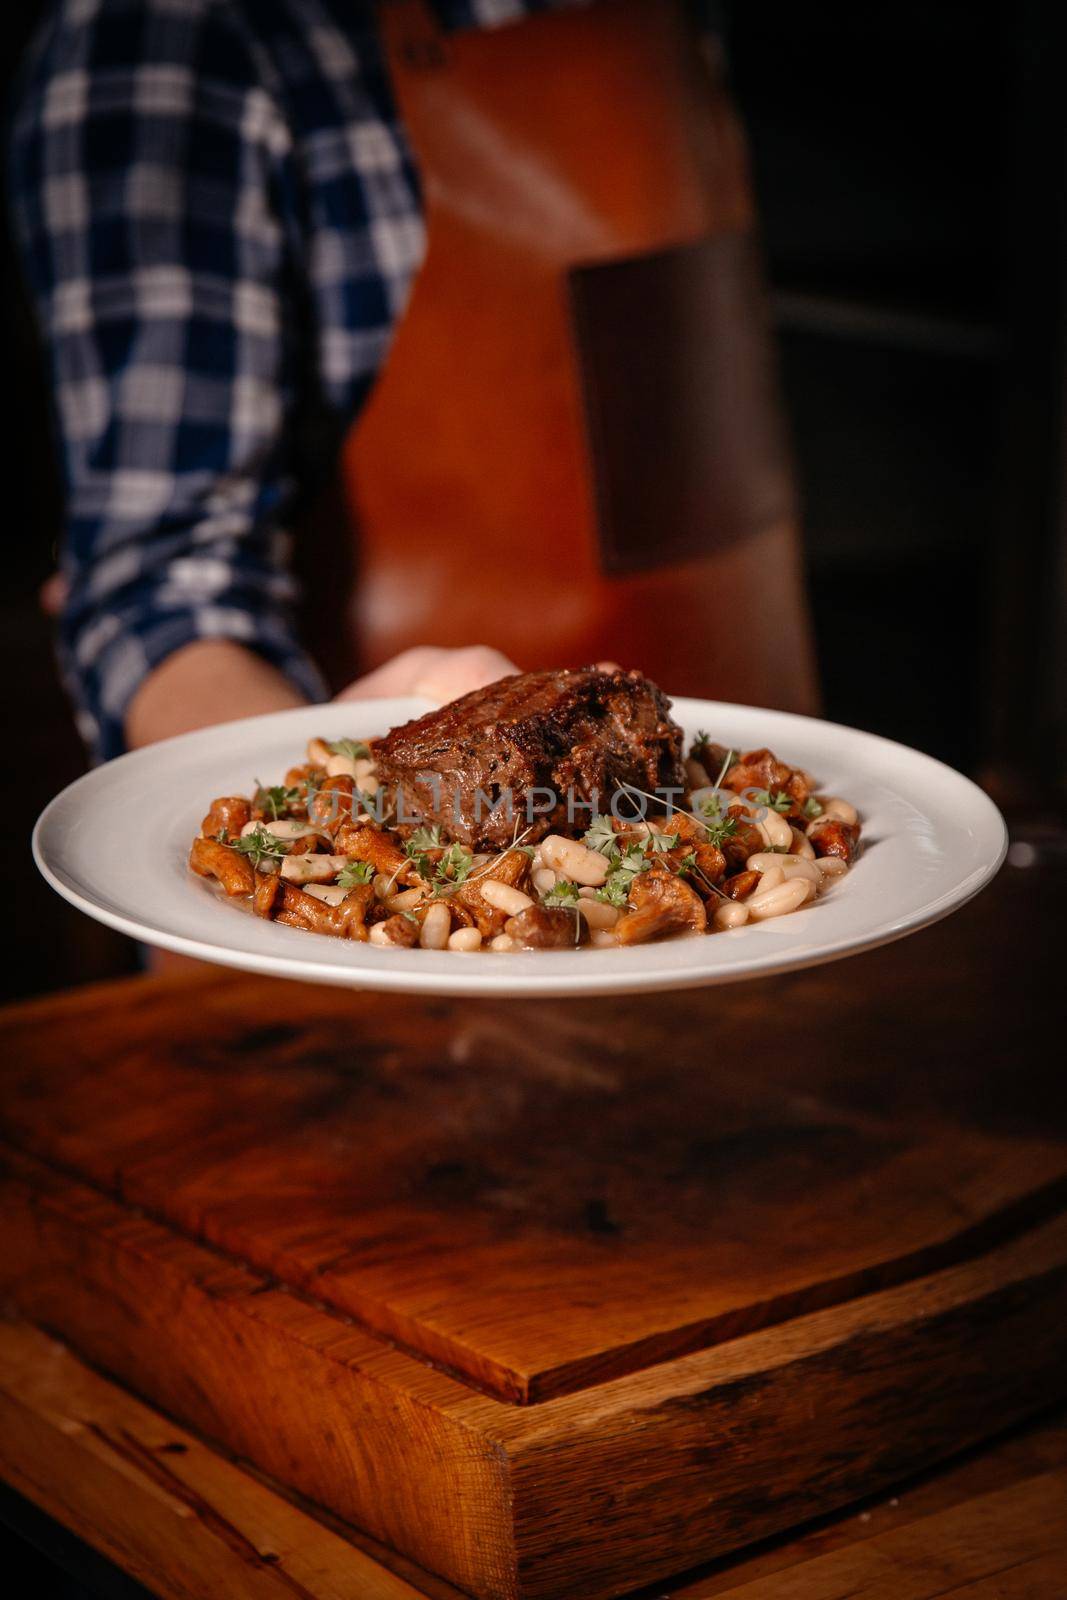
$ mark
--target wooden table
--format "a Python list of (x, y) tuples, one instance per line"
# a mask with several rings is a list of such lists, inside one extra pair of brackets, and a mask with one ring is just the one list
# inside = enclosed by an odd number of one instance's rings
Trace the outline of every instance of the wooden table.
[[(310, 1510), (83, 1365), (68, 1350), (27, 1324), (0, 1323), (0, 1477), (164, 1600), (462, 1600), (458, 1591), (416, 1569), (352, 1529)], [(727, 1594), (740, 1600), (1050, 1600), (1067, 1594), (1067, 1413), (1059, 1412), (887, 1493), (777, 1541), (634, 1595), (631, 1600), (709, 1600)]]
[[(611, 1596), (823, 1515), (989, 1435), (1067, 1391), (1067, 1119), (1061, 1062), (1046, 1049), (1047, 1020), (1062, 1011), (1047, 937), (1058, 925), (1061, 885), (1049, 874), (1010, 874), (950, 924), (853, 962), (780, 980), (648, 1002), (451, 1004), (372, 997), (219, 975), (108, 986), (14, 1010), (4, 1019), (3, 1218), (11, 1243), (0, 1276), (25, 1317), (57, 1332), (91, 1363), (159, 1408), (331, 1514), (463, 1590), (500, 1600)], [(35, 1370), (32, 1340), (18, 1359)]]

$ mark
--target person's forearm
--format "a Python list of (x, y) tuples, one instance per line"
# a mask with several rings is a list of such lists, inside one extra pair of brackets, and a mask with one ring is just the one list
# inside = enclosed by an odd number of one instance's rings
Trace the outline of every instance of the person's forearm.
[(226, 640), (197, 640), (169, 656), (141, 685), (130, 704), (125, 725), (128, 747), (136, 748), (179, 733), (266, 712), (287, 709), (305, 704), (305, 697), (274, 667), (242, 645)]

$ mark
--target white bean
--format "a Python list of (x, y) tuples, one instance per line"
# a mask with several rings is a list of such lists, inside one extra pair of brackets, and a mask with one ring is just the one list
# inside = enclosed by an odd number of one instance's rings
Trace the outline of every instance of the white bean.
[(763, 814), (755, 825), (770, 847), (788, 849), (792, 841), (792, 832), (790, 824), (785, 817), (770, 808), (764, 808)]
[(814, 849), (804, 833), (795, 826), (791, 826), (791, 838), (790, 853), (810, 860), (814, 859)]
[(356, 762), (351, 758), (343, 754), (335, 754), (329, 756), (326, 766), (327, 776), (346, 776), (356, 779)]
[(545, 894), (555, 886), (557, 879), (557, 873), (548, 867), (535, 867), (531, 873), (531, 881), (533, 886), (539, 894)]
[(849, 865), (841, 857), (824, 857), (816, 859), (815, 865), (824, 880), (829, 881), (845, 875), (849, 870)]
[(765, 873), (777, 867), (786, 881), (792, 878), (804, 878), (817, 885), (820, 879), (814, 859), (809, 860), (798, 855), (761, 852), (747, 858), (746, 869)]
[(505, 933), (501, 933), (493, 938), (490, 942), (489, 948), (494, 951), (499, 952), (508, 952), (513, 951), (518, 947), (515, 940), (509, 935)]
[(478, 886), (482, 896), (488, 904), (512, 916), (516, 915), (533, 905), (531, 897), (509, 885), (490, 877), (480, 881)]
[(620, 913), (617, 908), (604, 902), (579, 897), (576, 908), (585, 919), (590, 929), (604, 930), (612, 928), (618, 920)]
[(370, 927), (368, 937), (371, 944), (384, 947), (392, 947), (392, 940), (386, 932), (384, 923), (375, 923)]
[(354, 767), (354, 775), (357, 781), (365, 785), (364, 781), (376, 772), (376, 766), (373, 760), (365, 757), (355, 758)]
[(728, 901), (719, 905), (713, 914), (713, 924), (719, 931), (724, 931), (744, 925), (749, 919), (748, 904), (741, 902)]
[(396, 889), (397, 875), (393, 874), (379, 874), (374, 877), (373, 883), (375, 896), (378, 900), (386, 901), (392, 896)]
[(390, 894), (384, 901), (390, 912), (397, 913), (413, 909), (425, 899), (425, 892), (420, 888), (416, 887)]
[[(759, 884), (753, 892), (757, 894), (776, 887), (785, 881), (785, 876), (781, 867), (775, 863), (762, 872)], [(751, 892), (748, 898), (751, 899)]]
[(286, 856), (281, 863), (280, 874), (284, 880), (300, 884), (305, 883), (325, 883), (333, 878), (348, 865), (348, 858), (340, 855), (310, 854), (295, 856)]
[(784, 881), (767, 890), (762, 887), (746, 901), (746, 906), (751, 920), (766, 920), (794, 911), (808, 898), (809, 886), (807, 880)]
[(310, 764), (320, 767), (326, 767), (331, 757), (331, 752), (326, 742), (318, 738), (312, 738), (307, 744), (307, 757)]
[(549, 835), (542, 841), (541, 852), (543, 863), (576, 883), (593, 887), (600, 887), (606, 879), (609, 869), (607, 858), (578, 841), (570, 840), (558, 835)]
[(306, 892), (310, 895), (329, 905), (334, 906), (340, 905), (345, 899), (349, 891), (336, 884), (307, 883)]
[(836, 820), (853, 825), (858, 821), (858, 814), (854, 806), (840, 797), (827, 797), (823, 802), (823, 811), (817, 821)]
[(476, 927), (462, 927), (451, 933), (447, 942), (447, 949), (466, 952), (477, 950), (482, 942), (482, 935)]
[(613, 931), (608, 929), (593, 929), (590, 935), (590, 940), (592, 947), (605, 948), (617, 946), (617, 940)]
[(261, 822), (251, 821), (241, 828), (241, 837), (247, 837), (258, 829), (262, 829), (272, 836), (279, 839), (289, 841), (320, 833), (322, 829), (296, 819), (281, 819)]
[(436, 950), (445, 948), (448, 942), (451, 925), (451, 915), (446, 904), (439, 902), (430, 906), (424, 916), (420, 930), (419, 943), (423, 948)]

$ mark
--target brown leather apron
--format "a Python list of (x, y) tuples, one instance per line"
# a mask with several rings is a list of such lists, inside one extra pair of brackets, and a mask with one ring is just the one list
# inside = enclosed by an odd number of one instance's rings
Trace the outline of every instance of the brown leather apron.
[(752, 207), (743, 143), (709, 48), (694, 35), (677, 0), (606, 0), (494, 30), (443, 37), (417, 0), (394, 0), (380, 9), (397, 95), (422, 168), (429, 250), (382, 376), (344, 451), (345, 487), (357, 529), (357, 570), (351, 622), (364, 668), (414, 643), (492, 643), (527, 668), (612, 658), (640, 667), (671, 690), (811, 709), (815, 685), (797, 555), (794, 493), (752, 240)]

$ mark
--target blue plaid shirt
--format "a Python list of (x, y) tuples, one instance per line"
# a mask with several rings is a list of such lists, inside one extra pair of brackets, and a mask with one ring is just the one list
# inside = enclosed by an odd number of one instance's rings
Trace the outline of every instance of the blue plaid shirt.
[[(257, 651), (313, 699), (326, 693), (317, 670), (297, 639), (284, 521), (295, 487), (292, 420), (310, 390), (345, 420), (354, 416), (370, 390), (423, 254), (424, 234), (413, 156), (395, 111), (369, 0), (63, 0), (42, 32), (25, 71), (12, 138), (14, 209), (26, 272), (50, 354), (67, 493), (63, 566), (69, 588), (60, 626), (60, 653), (84, 736), (101, 759), (122, 751), (125, 711), (147, 673), (175, 650), (197, 639), (230, 639)], [(435, 0), (446, 26), (493, 25), (542, 8), (554, 0)]]

